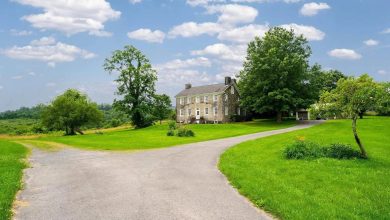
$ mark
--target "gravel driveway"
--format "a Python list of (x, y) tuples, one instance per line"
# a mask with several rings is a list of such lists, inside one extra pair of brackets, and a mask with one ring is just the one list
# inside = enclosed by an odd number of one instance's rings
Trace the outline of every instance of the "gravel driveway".
[(18, 195), (19, 205), (16, 209), (15, 219), (122, 219), (253, 219), (270, 219), (271, 217), (254, 206), (230, 186), (223, 174), (218, 171), (217, 164), (220, 154), (227, 148), (244, 141), (306, 128), (318, 122), (312, 122), (298, 125), (290, 128), (191, 144), (168, 148), (128, 153), (124, 152), (85, 151), (72, 148), (66, 148), (56, 152), (45, 152), (34, 148), (30, 160), (32, 167), (25, 170), (25, 189)]

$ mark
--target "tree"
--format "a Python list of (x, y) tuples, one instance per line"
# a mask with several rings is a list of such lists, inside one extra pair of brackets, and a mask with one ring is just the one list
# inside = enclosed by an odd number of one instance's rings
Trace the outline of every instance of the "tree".
[(99, 123), (102, 119), (103, 115), (101, 111), (99, 111), (96, 103), (90, 101), (86, 95), (82, 94), (78, 91), (73, 89), (69, 89), (63, 94), (56, 97), (54, 101), (45, 108), (42, 113), (42, 122), (47, 128), (51, 129), (65, 130), (66, 135), (75, 135), (76, 131), (83, 134), (79, 127), (91, 123)]
[(383, 115), (388, 116), (390, 115), (390, 82), (384, 82), (380, 84), (380, 89), (379, 102), (376, 109), (375, 109), (379, 115)]
[(329, 92), (334, 89), (335, 89), (338, 81), (343, 78), (345, 79), (346, 77), (343, 73), (337, 70), (332, 70), (324, 71), (321, 66), (322, 65), (316, 64), (313, 65), (313, 66), (309, 68), (308, 75), (311, 88), (310, 91), (310, 95), (314, 101), (318, 101), (319, 98), (321, 94), (325, 92)]
[(156, 72), (152, 67), (149, 61), (139, 50), (132, 46), (125, 46), (124, 50), (118, 50), (114, 51), (111, 57), (106, 59), (104, 65), (104, 69), (110, 73), (120, 73), (116, 81), (118, 85), (116, 94), (121, 96), (122, 100), (114, 100), (114, 106), (127, 113), (131, 119), (136, 128), (147, 127), (153, 123), (152, 111), (153, 97), (155, 90), (155, 83), (157, 79)]
[(240, 80), (239, 85), (242, 97), (241, 102), (243, 106), (248, 109), (259, 113), (270, 112), (275, 112), (277, 117), (277, 121), (281, 123), (282, 117), (282, 113), (300, 108), (309, 106), (312, 102), (309, 96), (311, 87), (307, 86), (308, 80), (308, 59), (311, 53), (311, 50), (307, 43), (307, 41), (302, 35), (296, 36), (292, 30), (289, 31), (279, 27), (276, 27), (269, 30), (262, 39), (258, 37), (248, 45), (246, 61), (244, 63), (244, 67), (239, 76)]
[(336, 109), (352, 119), (352, 129), (355, 140), (360, 149), (362, 158), (367, 158), (367, 153), (358, 135), (357, 130), (357, 120), (361, 112), (368, 109), (374, 109), (378, 103), (380, 91), (378, 85), (368, 74), (364, 74), (357, 78), (351, 77), (344, 79), (339, 80), (335, 89), (328, 93), (325, 93), (320, 100), (324, 103), (320, 103), (321, 105), (330, 106), (334, 109)]
[(165, 94), (159, 95), (155, 94), (157, 95), (154, 95), (154, 115), (160, 122), (161, 125), (162, 121), (162, 120), (167, 119), (170, 115), (172, 111), (172, 107), (170, 98), (169, 96)]

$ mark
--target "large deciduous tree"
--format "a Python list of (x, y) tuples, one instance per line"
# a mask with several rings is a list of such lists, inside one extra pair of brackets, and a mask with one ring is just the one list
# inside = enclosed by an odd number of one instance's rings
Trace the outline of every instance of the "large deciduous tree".
[(323, 94), (320, 100), (320, 106), (332, 106), (333, 111), (335, 109), (343, 114), (348, 117), (352, 118), (352, 129), (355, 140), (360, 149), (362, 158), (367, 158), (367, 153), (358, 135), (357, 130), (357, 120), (361, 112), (370, 109), (375, 109), (378, 104), (381, 92), (380, 86), (367, 74), (364, 74), (357, 78), (351, 77), (346, 79), (342, 79), (338, 81), (337, 86), (334, 90)]
[(98, 107), (96, 103), (90, 101), (87, 96), (74, 89), (69, 89), (63, 94), (56, 97), (54, 101), (45, 108), (42, 113), (42, 121), (45, 126), (50, 129), (61, 130), (65, 130), (66, 135), (75, 135), (76, 131), (83, 134), (80, 127), (86, 124), (98, 124), (102, 120), (103, 114), (102, 112), (98, 110)]
[(156, 72), (152, 67), (148, 59), (139, 50), (132, 46), (125, 46), (124, 50), (118, 50), (114, 51), (111, 57), (106, 59), (104, 65), (104, 69), (110, 73), (119, 73), (118, 78), (115, 80), (118, 84), (116, 93), (122, 98), (119, 100), (114, 100), (114, 106), (129, 114), (133, 124), (138, 128), (146, 127), (152, 124), (153, 120), (152, 113), (153, 115), (153, 96), (155, 92), (155, 83), (157, 79)]
[(269, 30), (263, 38), (256, 37), (255, 40), (249, 43), (247, 51), (247, 57), (242, 70), (239, 75), (240, 80), (239, 85), (242, 97), (241, 101), (243, 106), (253, 111), (261, 113), (266, 112), (275, 112), (279, 123), (282, 119), (282, 113), (298, 108), (305, 107), (311, 104), (309, 98), (310, 91), (308, 74), (308, 59), (311, 53), (311, 50), (306, 39), (302, 35), (298, 36), (294, 34), (293, 30), (289, 31), (280, 27), (276, 27)]
[(171, 113), (172, 112), (172, 108), (171, 101), (169, 96), (165, 94), (160, 95), (156, 94), (157, 95), (154, 95), (154, 115), (156, 119), (160, 121), (160, 124), (162, 124), (162, 120), (167, 119)]

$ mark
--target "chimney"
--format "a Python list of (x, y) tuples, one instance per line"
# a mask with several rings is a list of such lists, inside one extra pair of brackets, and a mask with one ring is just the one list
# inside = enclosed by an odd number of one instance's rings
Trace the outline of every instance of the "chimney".
[(185, 84), (185, 89), (189, 89), (193, 86), (189, 83), (187, 84)]
[(225, 77), (225, 85), (230, 85), (232, 81), (231, 77)]

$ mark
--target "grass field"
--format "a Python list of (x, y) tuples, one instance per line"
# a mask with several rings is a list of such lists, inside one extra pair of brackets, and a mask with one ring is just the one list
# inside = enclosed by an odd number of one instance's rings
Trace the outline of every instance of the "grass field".
[(229, 149), (222, 155), (219, 165), (220, 169), (228, 178), (232, 185), (238, 189), (240, 193), (247, 197), (255, 204), (282, 219), (390, 219), (390, 117), (370, 117), (358, 121), (358, 130), (369, 154), (369, 160), (356, 159), (352, 160), (341, 160), (325, 158), (310, 160), (285, 160), (282, 154), (286, 144), (291, 143), (298, 138), (324, 144), (337, 142), (350, 143), (357, 149), (351, 130), (351, 120), (344, 120), (328, 121), (327, 123), (308, 129), (246, 142)]
[(74, 136), (62, 136), (52, 137), (54, 136), (40, 138), (36, 140), (43, 141), (56, 142), (68, 145), (86, 149), (111, 150), (129, 150), (144, 149), (159, 148), (208, 140), (236, 136), (263, 131), (283, 128), (295, 125), (296, 121), (289, 121), (279, 124), (271, 120), (257, 120), (257, 121), (241, 123), (221, 124), (194, 124), (186, 126), (195, 132), (195, 137), (185, 137), (167, 136), (168, 126), (166, 124), (154, 126), (142, 129), (132, 129), (130, 128), (118, 131), (105, 132), (102, 134), (90, 134)]
[(22, 170), (26, 167), (26, 163), (22, 160), (27, 157), (28, 150), (19, 144), (14, 143), (0, 140), (0, 220), (10, 219), (12, 214), (11, 210), (13, 201), (16, 193), (21, 187)]

